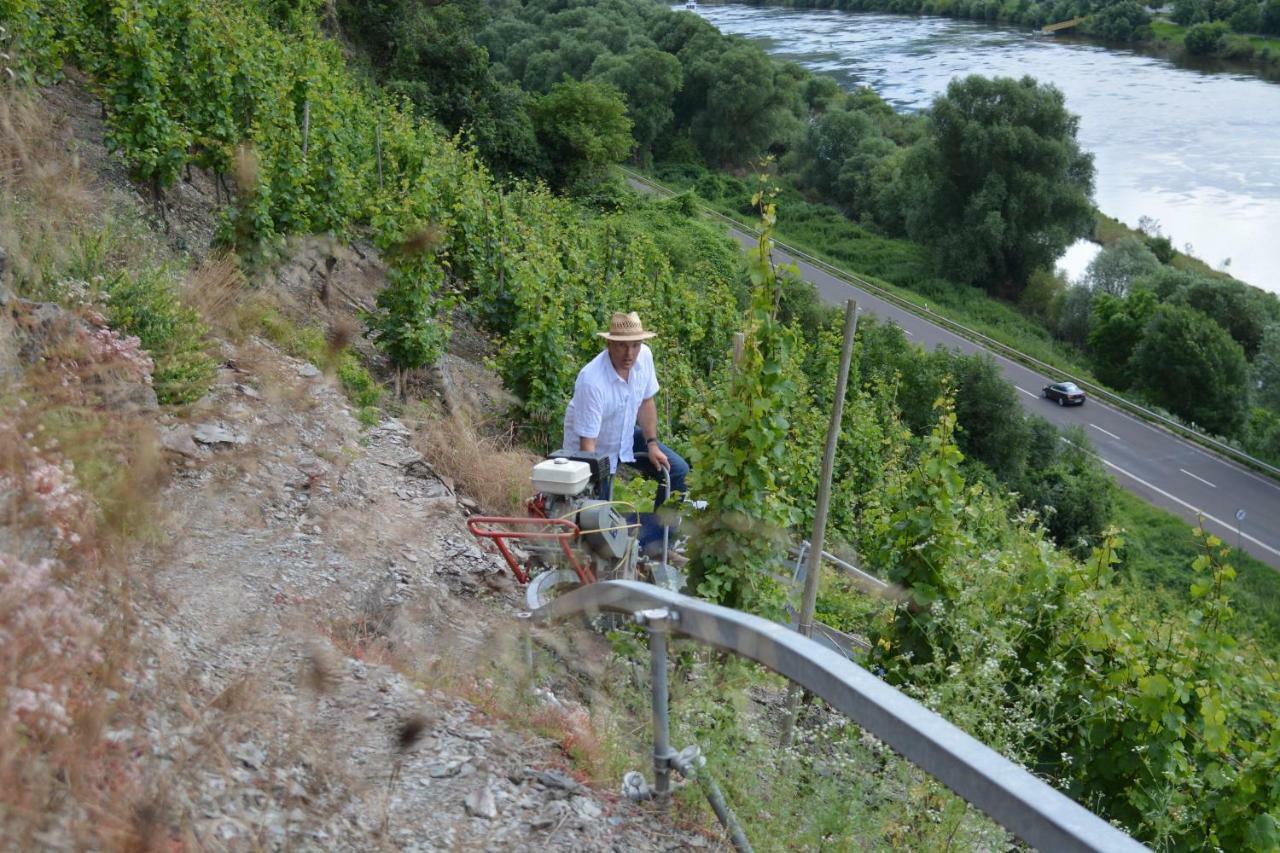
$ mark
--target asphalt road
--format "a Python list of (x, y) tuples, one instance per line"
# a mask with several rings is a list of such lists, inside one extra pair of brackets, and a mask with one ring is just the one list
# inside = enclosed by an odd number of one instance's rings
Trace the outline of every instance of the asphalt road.
[[(781, 263), (794, 262), (805, 279), (812, 282), (825, 300), (837, 306), (854, 297), (861, 311), (898, 324), (914, 342), (930, 347), (944, 346), (967, 353), (985, 352), (996, 360), (1004, 375), (1018, 389), (1020, 401), (1027, 412), (1037, 414), (1059, 426), (1078, 426), (1084, 429), (1109, 472), (1123, 488), (1195, 524), (1202, 518), (1206, 528), (1234, 547), (1238, 541), (1246, 552), (1280, 570), (1280, 484), (1095, 400), (1078, 407), (1061, 407), (1040, 397), (1041, 390), (1054, 379), (990, 351), (852, 285), (777, 248), (774, 254)], [(745, 246), (755, 246), (755, 237), (731, 228), (732, 235)], [(1236, 514), (1243, 509), (1246, 518), (1237, 527)]]

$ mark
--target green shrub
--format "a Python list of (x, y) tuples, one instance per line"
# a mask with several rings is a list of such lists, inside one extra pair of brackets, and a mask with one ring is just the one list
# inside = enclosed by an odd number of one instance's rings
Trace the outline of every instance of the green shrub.
[(158, 400), (163, 404), (178, 405), (192, 402), (206, 393), (214, 373), (214, 363), (206, 351), (205, 337), (207, 330), (196, 311), (183, 304), (178, 297), (176, 276), (166, 268), (154, 267), (135, 274), (121, 273), (103, 282), (101, 295), (110, 325), (120, 331), (138, 337), (155, 362), (153, 381)]
[(357, 354), (349, 350), (344, 350), (338, 359), (337, 375), (347, 396), (357, 408), (357, 418), (366, 426), (374, 426), (380, 418), (379, 405), (382, 399), (384, 389), (361, 363)]
[(273, 309), (264, 308), (257, 321), (264, 337), (291, 356), (322, 366), (327, 362), (327, 346), (324, 335), (321, 330), (315, 327), (305, 327), (299, 326), (281, 315)]
[(1198, 24), (1190, 28), (1184, 36), (1184, 44), (1188, 53), (1195, 56), (1205, 56), (1212, 55), (1217, 52), (1227, 33), (1227, 25), (1219, 20), (1212, 23)]

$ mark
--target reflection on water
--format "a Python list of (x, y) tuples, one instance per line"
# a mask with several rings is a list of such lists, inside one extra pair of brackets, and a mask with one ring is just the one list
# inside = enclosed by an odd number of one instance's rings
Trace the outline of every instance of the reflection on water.
[(1237, 74), (1209, 74), (1178, 68), (1161, 59), (958, 20), (824, 11), (729, 6), (699, 6), (698, 13), (723, 31), (759, 40), (768, 52), (831, 75), (848, 87), (867, 84), (900, 109), (921, 110), (955, 77), (975, 73), (991, 76), (1032, 76), (1061, 88), (1069, 109), (1081, 116), (1079, 136), (1083, 146), (1094, 153), (1097, 171), (1095, 199), (1100, 209), (1134, 226), (1143, 215), (1155, 219), (1180, 249), (1191, 243), (1196, 255), (1218, 269), (1229, 259), (1232, 275), (1280, 293), (1280, 85)]
[(1101, 249), (1097, 244), (1084, 240), (1079, 240), (1069, 246), (1056, 264), (1058, 271), (1065, 275), (1070, 282), (1079, 283), (1088, 267)]

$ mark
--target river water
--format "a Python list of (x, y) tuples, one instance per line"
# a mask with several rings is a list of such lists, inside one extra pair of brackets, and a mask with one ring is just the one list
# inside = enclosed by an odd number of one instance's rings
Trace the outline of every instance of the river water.
[[(939, 18), (726, 5), (699, 6), (697, 13), (726, 33), (747, 36), (772, 54), (836, 78), (845, 87), (868, 85), (897, 108), (912, 111), (925, 109), (953, 78), (975, 73), (987, 76), (1033, 76), (1062, 90), (1068, 108), (1080, 116), (1079, 142), (1095, 155), (1097, 207), (1134, 227), (1143, 216), (1154, 218), (1179, 249), (1191, 244), (1194, 255), (1252, 284), (1280, 293), (1280, 84), (1232, 73), (1202, 73), (1153, 57), (973, 22)], [(1076, 245), (1060, 263), (1073, 275), (1081, 272), (1092, 251)]]

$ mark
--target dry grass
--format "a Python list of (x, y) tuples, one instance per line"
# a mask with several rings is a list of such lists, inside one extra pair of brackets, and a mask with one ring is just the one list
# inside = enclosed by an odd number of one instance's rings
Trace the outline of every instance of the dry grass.
[(459, 490), (474, 498), (485, 511), (503, 514), (522, 514), (523, 503), (530, 493), (530, 470), (539, 458), (516, 444), (512, 433), (495, 437), (483, 435), (465, 412), (457, 412), (451, 415), (431, 417), (419, 431), (418, 448), (438, 473), (451, 479)]
[[(0, 818), (7, 848), (142, 849), (154, 841), (158, 802), (149, 798), (129, 746), (104, 738), (104, 731), (132, 726), (143, 711), (132, 703), (123, 676), (135, 662), (134, 592), (142, 581), (121, 556), (125, 544), (147, 525), (164, 471), (151, 418), (122, 406), (152, 370), (151, 360), (119, 335), (99, 327), (91, 310), (69, 311), (63, 322), (45, 327), (17, 305), (8, 319), (33, 333), (41, 357), (0, 389)], [(33, 92), (0, 86), (0, 243), (7, 255), (9, 282), (22, 294), (45, 296), (89, 255), (104, 261), (111, 243), (102, 200), (72, 149), (67, 133)]]
[(3, 86), (0, 90), (0, 186), (38, 193), (44, 207), (54, 208), (59, 213), (83, 213), (93, 209), (94, 200), (77, 156), (69, 152), (65, 132), (57, 126), (49, 113), (31, 92)]
[(0, 625), (0, 809), (9, 839), (30, 839), (53, 828), (66, 833), (76, 847), (128, 847), (138, 827), (115, 816), (129, 814), (140, 791), (136, 768), (123, 746), (102, 740), (105, 728), (122, 726), (137, 713), (128, 702), (112, 699), (110, 691), (121, 691), (120, 675), (133, 661), (133, 590), (137, 583), (118, 556), (119, 546), (151, 504), (150, 488), (155, 482), (149, 432), (133, 418), (110, 418), (81, 401), (60, 402), (39, 380), (49, 380), (59, 392), (87, 378), (36, 372), (2, 401), (7, 414), (0, 415)]
[(48, 112), (32, 93), (8, 87), (0, 87), (0, 245), (6, 250), (12, 275), (32, 290), (44, 286), (51, 270), (66, 268), (83, 249), (80, 233), (97, 214), (100, 207), (78, 158), (68, 147), (65, 131), (58, 127)]
[(241, 340), (249, 330), (245, 328), (245, 312), (241, 310), (245, 302), (247, 283), (238, 259), (234, 254), (223, 252), (212, 255), (188, 274), (183, 286), (182, 295), (184, 302), (197, 310), (206, 324), (212, 329), (222, 333), (233, 340)]
[[(601, 788), (612, 788), (625, 772), (643, 760), (644, 747), (635, 735), (647, 732), (644, 717), (637, 721), (609, 687), (597, 689), (619, 680), (606, 670), (604, 661), (610, 647), (593, 631), (561, 625), (548, 633), (535, 630), (534, 650), (536, 672), (528, 672), (521, 633), (508, 625), (491, 632), (485, 641), (483, 654), (473, 658), (465, 672), (454, 672), (442, 680), (447, 691), (463, 697), (489, 718), (550, 741), (559, 751), (567, 766), (579, 780)], [(553, 702), (529, 694), (535, 681), (549, 684), (556, 698)]]

